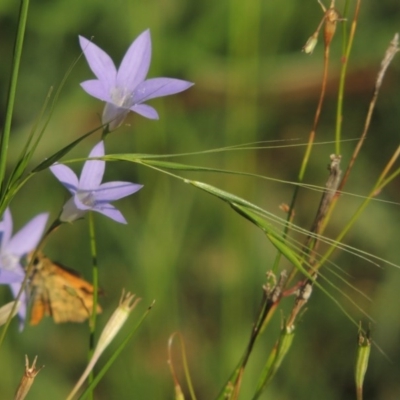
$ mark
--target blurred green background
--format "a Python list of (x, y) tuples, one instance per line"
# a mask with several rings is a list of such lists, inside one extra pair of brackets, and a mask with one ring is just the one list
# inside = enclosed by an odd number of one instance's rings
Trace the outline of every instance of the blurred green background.
[[(164, 0), (130, 1), (36, 1), (31, 4), (11, 139), (9, 167), (13, 165), (51, 85), (58, 85), (68, 68), (79, 55), (78, 34), (91, 38), (118, 63), (134, 38), (146, 28), (151, 28), (153, 55), (149, 77), (168, 76), (194, 81), (196, 86), (181, 95), (150, 101), (160, 114), (160, 121), (149, 121), (137, 115), (130, 115), (125, 126), (110, 136), (106, 143), (107, 153), (125, 152), (163, 154), (198, 151), (262, 140), (283, 140), (284, 145), (307, 142), (319, 94), (323, 62), (323, 38), (311, 57), (299, 51), (320, 22), (323, 14), (317, 1)], [(173, 385), (167, 363), (167, 341), (172, 332), (180, 331), (185, 339), (192, 376), (199, 399), (215, 398), (244, 351), (261, 297), (266, 271), (271, 268), (276, 252), (261, 233), (222, 202), (177, 180), (135, 164), (109, 163), (104, 180), (125, 180), (145, 184), (144, 190), (115, 204), (130, 222), (124, 227), (99, 215), (95, 216), (98, 243), (103, 313), (98, 319), (101, 327), (117, 306), (122, 288), (135, 292), (143, 299), (116, 340), (98, 363), (102, 365), (154, 298), (157, 304), (139, 331), (98, 386), (95, 399), (173, 399)], [(353, 371), (357, 331), (339, 309), (319, 290), (315, 290), (306, 312), (297, 326), (294, 345), (263, 399), (355, 399)], [(55, 325), (49, 317), (39, 325), (19, 332), (15, 320), (0, 351), (0, 398), (11, 398), (23, 372), (25, 353), (47, 367), (36, 378), (29, 399), (64, 399), (85, 367), (89, 330), (86, 324)], [(346, 253), (336, 252), (331, 259), (348, 273), (348, 280), (374, 300), (370, 303), (342, 286), (378, 323), (372, 325), (373, 337), (392, 361), (390, 362), (374, 347), (366, 381), (366, 399), (397, 399), (400, 392), (400, 336), (399, 297), (400, 275), (398, 269), (383, 264), (381, 269)], [(342, 139), (354, 139), (360, 136), (379, 64), (393, 35), (400, 27), (400, 8), (397, 0), (363, 1), (349, 67)], [(400, 113), (400, 59), (398, 55), (386, 75), (369, 134), (345, 191), (365, 196), (399, 143)], [(83, 92), (78, 83), (93, 76), (82, 58), (67, 80), (33, 166), (98, 124), (103, 105)], [(349, 234), (344, 242), (399, 264), (399, 182), (398, 178), (378, 198), (395, 204), (374, 201)], [(194, 156), (176, 159), (185, 163), (250, 172), (295, 182), (305, 148), (301, 146)], [(245, 177), (187, 172), (183, 176), (201, 180), (237, 194), (284, 218), (278, 204), (290, 202), (293, 186)], [(47, 170), (31, 180), (11, 203), (15, 231), (38, 213), (48, 210), (55, 218), (68, 194)], [(79, 271), (89, 280), (91, 275), (87, 222), (81, 221), (58, 230), (44, 250), (52, 258)], [(18, 12), (18, 1), (0, 1), (0, 117), (3, 121), (13, 42)], [(327, 95), (316, 139), (317, 143), (333, 141), (342, 34), (340, 25), (332, 47)], [(281, 315), (279, 311), (256, 347), (244, 377), (241, 399), (250, 399), (262, 367), (278, 335)], [(306, 183), (323, 186), (327, 176), (326, 168), (334, 143), (315, 146), (306, 176)], [(296, 208), (295, 223), (309, 229), (319, 202), (319, 193), (302, 189)], [(362, 200), (356, 197), (342, 196), (326, 234), (335, 238)], [(68, 157), (85, 157), (100, 137), (96, 134), (76, 148)], [(347, 165), (356, 141), (342, 143), (343, 168)], [(335, 294), (357, 321), (366, 319), (339, 294)], [(280, 303), (284, 316), (290, 311), (294, 298), (287, 298)], [(11, 298), (7, 287), (0, 288), (2, 303)], [(345, 1), (337, 0), (337, 8), (342, 11)], [(181, 371), (178, 352), (174, 364)], [(350, 17), (356, 2), (350, 1)]]

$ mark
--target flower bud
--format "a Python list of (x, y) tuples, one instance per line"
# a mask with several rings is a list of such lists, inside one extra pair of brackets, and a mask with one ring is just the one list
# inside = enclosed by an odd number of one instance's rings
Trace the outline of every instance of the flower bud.
[(103, 330), (99, 338), (98, 343), (95, 350), (93, 358), (98, 354), (99, 356), (114, 338), (126, 321), (130, 313), (135, 307), (140, 300), (138, 297), (132, 304), (135, 295), (128, 292), (126, 295), (123, 291), (121, 298), (120, 303), (118, 307), (111, 316), (109, 320)]
[(316, 31), (307, 41), (305, 45), (303, 46), (302, 51), (306, 53), (307, 54), (312, 54), (313, 51), (318, 41), (318, 34)]

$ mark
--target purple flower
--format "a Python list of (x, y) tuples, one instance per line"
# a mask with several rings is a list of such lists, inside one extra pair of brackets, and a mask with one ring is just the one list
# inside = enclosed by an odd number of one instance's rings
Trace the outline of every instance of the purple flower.
[[(118, 222), (126, 224), (127, 223), (121, 212), (114, 207), (110, 202), (127, 196), (136, 192), (141, 189), (143, 185), (120, 181), (109, 182), (101, 184), (105, 168), (105, 161), (99, 160), (87, 160), (83, 167), (80, 179), (78, 179), (75, 173), (67, 166), (60, 164), (56, 164), (50, 167), (51, 171), (60, 182), (69, 190), (73, 197), (67, 201), (60, 216), (60, 220), (66, 222), (72, 222), (81, 217), (88, 211), (96, 211)], [(100, 157), (104, 156), (104, 142), (100, 141), (90, 152), (89, 157)]]
[[(10, 210), (7, 207), (3, 219), (0, 223), (0, 284), (8, 284), (16, 298), (25, 276), (25, 271), (20, 262), (21, 257), (34, 250), (37, 246), (43, 234), (48, 217), (48, 213), (42, 213), (35, 217), (29, 222), (17, 233), (12, 237), (13, 224)], [(23, 322), (26, 316), (26, 296), (23, 292), (20, 301), (22, 303), (18, 313)]]
[(79, 36), (80, 45), (91, 69), (97, 78), (96, 80), (89, 80), (81, 83), (82, 88), (90, 95), (106, 102), (102, 118), (103, 123), (109, 123), (109, 131), (115, 129), (121, 125), (129, 111), (133, 111), (149, 119), (158, 119), (158, 113), (154, 108), (143, 103), (150, 99), (175, 94), (187, 89), (194, 84), (183, 80), (168, 78), (156, 78), (145, 80), (150, 65), (151, 55), (151, 44), (150, 31), (146, 30), (138, 36), (136, 40), (132, 43), (125, 55), (118, 70), (116, 68), (111, 58), (104, 51), (84, 37)]

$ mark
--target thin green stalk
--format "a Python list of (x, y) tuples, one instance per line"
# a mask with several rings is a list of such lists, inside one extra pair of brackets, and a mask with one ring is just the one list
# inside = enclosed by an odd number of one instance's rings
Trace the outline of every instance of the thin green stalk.
[[(349, 42), (351, 48), (352, 40), (350, 36), (351, 42), (348, 41), (348, 36), (347, 25), (343, 23), (342, 34), (343, 37), (342, 42), (342, 65), (340, 73), (336, 115), (335, 145), (335, 154), (340, 155), (340, 143), (341, 133), (343, 118), (343, 107), (344, 95), (346, 79), (346, 75), (349, 57), (350, 48), (349, 47)], [(343, 17), (347, 17), (349, 5), (349, 0), (346, 0), (343, 13)]]
[(67, 79), (82, 55), (81, 54), (68, 69), (63, 78), (56, 92), (50, 107), (48, 115), (37, 136), (36, 133), (39, 125), (42, 121), (49, 104), (54, 87), (50, 87), (42, 108), (35, 122), (32, 127), (31, 131), (18, 159), (19, 160), (9, 179), (7, 186), (2, 190), (5, 192), (18, 180), (25, 170), (45, 132), (54, 111), (58, 99), (62, 89), (64, 86)]
[[(343, 117), (343, 103), (345, 86), (346, 80), (347, 68), (351, 50), (355, 34), (360, 6), (362, 0), (358, 0), (357, 3), (354, 17), (351, 28), (348, 42), (346, 44), (347, 38), (346, 25), (343, 25), (343, 39), (344, 49), (342, 57), (342, 68), (341, 68), (339, 85), (337, 106), (336, 119), (335, 144), (335, 154), (341, 154), (340, 146), (341, 142), (341, 133)], [(344, 12), (346, 16), (349, 4), (349, 1), (347, 0), (345, 5)]]
[(10, 190), (12, 191), (12, 187), (20, 180), (26, 169), (33, 155), (33, 149), (31, 149), (31, 144), (33, 140), (38, 126), (43, 117), (48, 105), (49, 100), (52, 89), (51, 88), (42, 107), (42, 108), (32, 127), (27, 140), (22, 149), (20, 155), (17, 159), (18, 160), (13, 170), (8, 178), (8, 181), (3, 190), (4, 196), (2, 197), (6, 198)]
[[(346, 24), (342, 24), (342, 34), (343, 38), (342, 43), (342, 51), (343, 55), (344, 55), (347, 49), (348, 41), (348, 33)], [(344, 17), (345, 19), (348, 14), (348, 10), (350, 5), (350, 0), (346, 0), (343, 10), (342, 15), (343, 19)]]
[(397, 177), (400, 175), (400, 168), (399, 168), (394, 172), (387, 178), (381, 182), (377, 190), (379, 190), (395, 179)]
[(14, 50), (10, 83), (8, 92), (8, 96), (3, 131), (1, 138), (0, 149), (0, 192), (2, 192), (6, 166), (8, 149), (12, 118), (15, 100), (19, 69), (22, 52), (24, 35), (25, 31), (29, 5), (29, 0), (22, 0), (20, 8), (18, 25), (15, 43)]
[[(331, 8), (326, 11), (325, 7), (321, 4), (324, 12), (324, 16), (319, 27), (318, 27), (317, 32), (318, 32), (323, 23), (325, 26), (324, 35), (325, 51), (324, 49), (323, 74), (320, 95), (314, 118), (312, 129), (310, 133), (306, 149), (300, 168), (298, 179), (298, 184), (303, 182), (307, 166), (309, 161), (315, 138), (321, 112), (325, 96), (328, 73), (330, 45), (335, 32), (335, 28), (337, 21), (334, 17), (332, 21), (329, 16), (330, 9), (331, 10), (335, 11), (332, 15), (338, 16), (334, 8), (334, 1), (332, 1)], [(293, 212), (299, 191), (299, 185), (294, 191), (288, 213), (287, 220), (289, 222)], [(277, 269), (281, 256), (279, 251), (274, 261), (274, 269)], [(285, 228), (282, 235), (283, 239), (285, 239), (288, 232), (288, 228)]]
[(173, 340), (175, 336), (178, 336), (180, 346), (181, 350), (181, 355), (183, 364), (183, 368), (189, 392), (192, 400), (197, 400), (192, 382), (189, 368), (188, 364), (185, 344), (183, 336), (180, 332), (174, 332), (170, 337), (168, 343), (168, 362), (171, 373), (174, 380), (175, 387), (176, 393), (176, 398), (182, 395), (182, 391), (180, 385), (178, 381), (176, 372), (173, 364), (172, 351)]
[[(88, 360), (90, 361), (93, 355), (95, 346), (95, 336), (97, 316), (98, 292), (98, 274), (97, 253), (97, 249), (96, 242), (94, 221), (93, 212), (90, 211), (88, 221), (89, 219), (89, 226), (90, 244), (92, 259), (93, 288), (93, 307), (89, 325), (90, 333), (89, 345)], [(92, 369), (88, 379), (90, 385), (94, 379), (94, 373)], [(89, 394), (90, 398), (93, 398), (93, 390)]]

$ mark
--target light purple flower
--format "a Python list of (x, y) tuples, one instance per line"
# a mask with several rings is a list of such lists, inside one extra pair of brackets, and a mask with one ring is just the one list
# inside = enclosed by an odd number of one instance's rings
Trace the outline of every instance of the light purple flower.
[[(13, 292), (14, 297), (16, 297), (20, 289), (25, 276), (25, 271), (20, 263), (21, 257), (34, 250), (37, 246), (43, 234), (48, 218), (48, 213), (42, 213), (35, 217), (29, 222), (12, 237), (13, 224), (10, 210), (7, 207), (3, 219), (0, 223), (0, 284), (8, 284)], [(26, 315), (26, 294), (22, 293), (20, 300), (22, 304), (18, 312), (20, 318), (24, 322)]]
[[(109, 203), (127, 196), (136, 192), (141, 189), (143, 185), (120, 181), (101, 183), (104, 174), (105, 166), (105, 161), (99, 160), (87, 160), (84, 165), (79, 180), (75, 173), (67, 166), (60, 164), (56, 164), (50, 167), (51, 171), (55, 176), (69, 191), (73, 196), (64, 206), (60, 218), (61, 221), (68, 222), (72, 222), (81, 217), (88, 211), (96, 211), (120, 223), (127, 223), (121, 212)], [(92, 158), (104, 156), (104, 142), (100, 141), (92, 150), (88, 156)]]
[(194, 84), (183, 80), (168, 78), (156, 78), (145, 80), (150, 66), (151, 54), (151, 42), (150, 31), (146, 30), (138, 36), (129, 48), (124, 57), (118, 70), (116, 68), (111, 58), (104, 51), (84, 37), (79, 36), (80, 45), (90, 67), (97, 78), (96, 80), (89, 80), (81, 83), (82, 88), (90, 95), (107, 103), (103, 112), (102, 123), (109, 123), (110, 131), (121, 125), (129, 111), (133, 111), (149, 119), (158, 119), (158, 113), (154, 108), (143, 103), (150, 99), (175, 94), (187, 89)]

